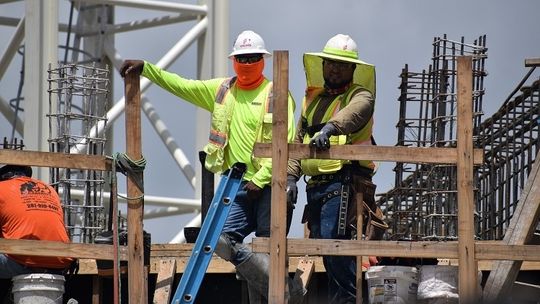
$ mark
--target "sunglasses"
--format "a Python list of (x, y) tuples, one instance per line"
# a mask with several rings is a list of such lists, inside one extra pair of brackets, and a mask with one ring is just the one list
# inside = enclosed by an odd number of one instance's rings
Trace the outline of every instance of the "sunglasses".
[(328, 67), (330, 68), (345, 69), (353, 66), (354, 64), (347, 62), (337, 61), (326, 59), (324, 60), (323, 61), (323, 65)]
[(263, 57), (260, 55), (237, 55), (239, 56), (235, 56), (235, 58), (236, 62), (244, 64), (248, 63), (249, 64), (254, 63), (260, 61)]

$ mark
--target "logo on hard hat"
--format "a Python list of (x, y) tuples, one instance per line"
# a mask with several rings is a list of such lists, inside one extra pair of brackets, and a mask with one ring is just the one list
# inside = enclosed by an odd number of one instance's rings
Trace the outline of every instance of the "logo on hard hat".
[(246, 38), (241, 42), (243, 43), (239, 46), (242, 48), (246, 47), (250, 47), (252, 46), (251, 41), (251, 40), (252, 39)]

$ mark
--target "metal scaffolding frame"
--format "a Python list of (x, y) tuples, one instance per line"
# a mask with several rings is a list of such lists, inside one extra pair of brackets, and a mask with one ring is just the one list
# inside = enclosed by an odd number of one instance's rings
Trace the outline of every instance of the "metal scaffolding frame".
[[(410, 71), (406, 64), (401, 74), (400, 114), (398, 124), (398, 145), (421, 147), (455, 147), (455, 102), (455, 67), (454, 59), (457, 54), (469, 54), (473, 56), (473, 111), (474, 143), (476, 147), (484, 149), (484, 164), (475, 168), (475, 234), (477, 238), (487, 240), (498, 240), (502, 239), (518, 202), (540, 147), (539, 125), (540, 103), (540, 76), (534, 76), (535, 66), (533, 65), (495, 114), (481, 123), (482, 107), (482, 98), (484, 94), (483, 79), (486, 74), (484, 68), (487, 57), (484, 35), (470, 45), (465, 44), (463, 37), (460, 42), (451, 41), (445, 37), (433, 39), (433, 62), (428, 69), (418, 73)], [(390, 224), (388, 239), (437, 240), (457, 240), (457, 224), (456, 166), (397, 163), (395, 169), (395, 188), (380, 196), (379, 203), (384, 211)]]
[[(110, 88), (108, 68), (103, 69), (96, 67), (95, 63), (91, 66), (76, 64), (62, 64), (57, 68), (49, 68), (49, 142), (50, 146), (49, 151), (54, 152), (69, 153), (72, 146), (82, 141), (86, 142), (86, 149), (81, 153), (93, 155), (105, 155), (107, 139), (104, 133), (89, 133), (91, 126), (101, 122), (108, 123), (105, 115)], [(61, 196), (64, 213), (64, 221), (71, 240), (75, 242), (88, 243), (93, 242), (98, 233), (103, 231), (107, 228), (105, 206), (103, 198), (103, 192), (106, 187), (106, 177), (104, 172), (93, 170), (83, 170), (51, 168), (51, 182)], [(76, 190), (82, 190), (83, 196), (72, 196), (71, 189)]]
[[(456, 57), (464, 55), (473, 56), (473, 129), (478, 130), (482, 113), (482, 99), (484, 94), (483, 81), (486, 73), (484, 69), (487, 52), (485, 36), (481, 36), (471, 44), (466, 44), (463, 36), (460, 41), (449, 40), (445, 35), (433, 39), (432, 62), (427, 69), (420, 72), (410, 72), (407, 64), (402, 70), (399, 101), (400, 105), (399, 119), (397, 124), (398, 134), (397, 145), (419, 147), (456, 147), (456, 134), (457, 84)], [(391, 228), (389, 234), (391, 239), (436, 240), (451, 240), (457, 238), (456, 166), (397, 163), (395, 167), (395, 188), (381, 196), (379, 203), (385, 212)]]
[[(113, 68), (118, 69), (124, 60), (114, 45), (115, 35), (136, 30), (189, 21), (194, 24), (158, 62), (157, 66), (165, 69), (173, 63), (193, 44), (197, 44), (197, 76), (202, 79), (227, 75), (228, 25), (228, 1), (210, 0), (200, 0), (197, 5), (160, 1), (138, 0), (94, 0), (66, 1), (70, 7), (68, 24), (59, 23), (58, 13), (60, 0), (41, 1), (27, 0), (20, 1), (26, 14), (22, 17), (5, 16), (9, 11), (1, 11), (0, 26), (16, 27), (4, 53), (0, 55), (0, 79), (4, 77), (9, 66), (19, 51), (24, 57), (21, 73), (24, 77), (21, 81), (22, 93), (17, 98), (25, 112), (25, 120), (9, 103), (9, 99), (0, 95), (0, 112), (13, 126), (13, 132), (24, 138), (27, 150), (47, 151), (50, 147), (46, 140), (51, 137), (53, 150), (74, 153), (86, 153), (97, 144), (89, 138), (112, 138), (111, 128), (124, 111), (124, 97), (113, 103), (112, 93), (100, 101), (102, 105), (109, 104), (102, 117), (85, 126), (89, 133), (75, 135), (79, 140), (68, 145), (60, 144), (56, 132), (63, 132), (61, 128), (57, 130), (49, 129), (44, 105), (48, 104), (47, 70), (52, 62), (51, 71), (57, 69), (56, 63), (63, 65), (78, 64), (107, 70), (112, 88)], [(145, 204), (158, 206), (145, 212), (145, 218), (151, 218), (196, 212), (200, 212), (200, 167), (194, 168), (171, 134), (147, 96), (142, 95), (142, 109), (166, 148), (194, 190), (196, 199), (177, 199), (152, 196), (145, 200)], [(119, 23), (114, 22), (115, 9), (131, 8), (156, 11), (163, 14), (158, 17)], [(197, 119), (201, 126), (197, 131), (195, 152), (201, 150), (204, 143), (203, 139), (208, 132), (209, 116), (201, 110), (197, 110)], [(56, 171), (51, 177), (47, 169), (36, 168), (36, 177), (57, 183), (62, 171)], [(71, 200), (93, 197), (85, 188), (77, 189), (70, 188)], [(197, 213), (187, 226), (200, 226), (200, 213)], [(152, 85), (147, 79), (141, 79), (141, 93)], [(181, 242), (185, 240), (181, 226), (179, 232), (172, 242)], [(63, 45), (59, 45), (59, 32), (65, 33), (66, 40)], [(106, 150), (110, 154), (110, 143), (96, 150)], [(87, 236), (81, 236), (81, 241), (89, 240)], [(94, 225), (89, 222), (83, 230)], [(85, 173), (89, 178), (95, 173)], [(58, 117), (64, 114), (54, 112)], [(63, 150), (69, 146), (69, 151)], [(46, 134), (48, 130), (53, 134)]]

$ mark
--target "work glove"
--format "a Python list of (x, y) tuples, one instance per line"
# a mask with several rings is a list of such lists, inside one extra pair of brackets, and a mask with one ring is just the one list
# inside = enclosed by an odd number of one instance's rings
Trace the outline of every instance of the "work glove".
[(126, 74), (131, 73), (135, 73), (139, 76), (142, 72), (144, 67), (144, 61), (142, 60), (125, 60), (122, 65), (120, 69), (120, 75), (124, 78)]
[(330, 142), (329, 137), (336, 134), (336, 129), (333, 124), (329, 123), (326, 123), (320, 131), (315, 137), (311, 139), (310, 144), (311, 146), (316, 147), (317, 150), (328, 150), (330, 147)]
[(297, 181), (296, 177), (292, 175), (288, 175), (287, 178), (287, 185), (286, 189), (287, 197), (287, 201), (288, 207), (294, 209), (294, 207), (297, 201), (298, 190), (297, 185)]
[(249, 181), (243, 188), (243, 190), (245, 190), (247, 194), (247, 197), (249, 201), (254, 201), (256, 200), (262, 195), (263, 189), (261, 188), (251, 181)]

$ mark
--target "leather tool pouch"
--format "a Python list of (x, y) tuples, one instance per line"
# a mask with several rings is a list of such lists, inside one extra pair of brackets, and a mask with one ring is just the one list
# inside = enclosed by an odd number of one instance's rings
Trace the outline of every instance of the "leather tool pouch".
[[(370, 181), (359, 176), (355, 176), (353, 180), (354, 185), (353, 190), (357, 193), (359, 191), (363, 193), (363, 233), (366, 237), (367, 240), (381, 240), (388, 226), (385, 222), (384, 223), (382, 210), (376, 205), (375, 196), (376, 185)], [(349, 203), (349, 208), (347, 220), (348, 226), (356, 232), (357, 214), (357, 208), (356, 193), (351, 196), (352, 198), (350, 205)]]

